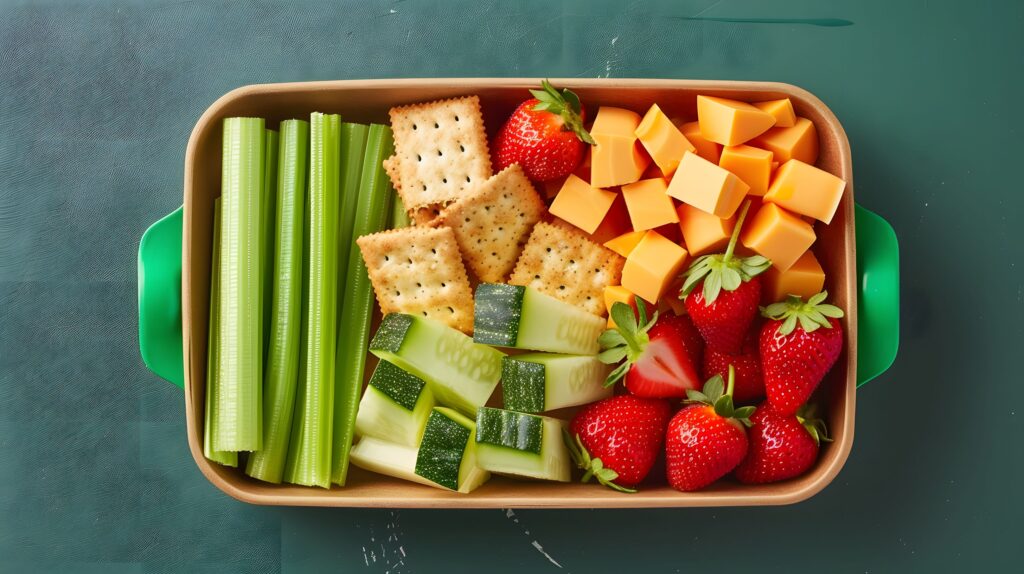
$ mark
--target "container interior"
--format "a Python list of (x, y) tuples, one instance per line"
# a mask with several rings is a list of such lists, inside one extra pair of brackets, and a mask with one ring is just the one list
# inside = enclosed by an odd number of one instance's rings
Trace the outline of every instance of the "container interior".
[(190, 448), (200, 469), (215, 485), (236, 498), (257, 504), (388, 507), (647, 507), (787, 504), (805, 499), (826, 486), (840, 470), (853, 444), (856, 375), (856, 283), (852, 168), (848, 141), (840, 124), (828, 108), (808, 92), (787, 84), (672, 80), (551, 80), (555, 85), (574, 89), (592, 114), (600, 104), (626, 107), (643, 114), (654, 101), (670, 116), (696, 120), (695, 95), (704, 94), (754, 101), (790, 97), (798, 115), (811, 119), (817, 127), (820, 151), (817, 165), (849, 182), (832, 225), (815, 225), (818, 238), (813, 249), (825, 269), (830, 299), (845, 310), (846, 348), (815, 396), (834, 442), (824, 444), (817, 464), (801, 478), (773, 484), (748, 486), (726, 478), (698, 493), (680, 493), (663, 483), (641, 487), (637, 494), (621, 494), (594, 484), (533, 482), (496, 476), (470, 495), (447, 492), (352, 468), (347, 487), (327, 489), (263, 483), (245, 476), (242, 471), (207, 462), (202, 453), (213, 200), (220, 195), (221, 145), (221, 118), (236, 116), (265, 117), (268, 128), (275, 128), (282, 119), (305, 118), (313, 111), (341, 114), (343, 121), (388, 123), (388, 109), (392, 106), (471, 94), (480, 96), (487, 128), (491, 136), (539, 79), (426, 79), (322, 82), (249, 86), (233, 91), (214, 103), (198, 121), (186, 151), (183, 252), (183, 326), (187, 428)]

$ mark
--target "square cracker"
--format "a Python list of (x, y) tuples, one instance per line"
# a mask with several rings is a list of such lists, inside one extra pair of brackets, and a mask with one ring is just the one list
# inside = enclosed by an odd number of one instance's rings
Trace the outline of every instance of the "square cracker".
[(465, 188), (478, 184), (492, 175), (489, 151), (478, 96), (470, 96), (393, 108), (390, 111), (391, 127), (394, 134), (396, 166), (390, 167), (397, 172), (398, 184), (396, 188), (410, 212), (422, 207), (439, 204), (444, 205), (457, 199)]
[(360, 237), (357, 242), (368, 270), (369, 277), (382, 313), (397, 312), (420, 315), (437, 320), (466, 333), (471, 333), (473, 324), (473, 296), (453, 231), (448, 228), (408, 227)]
[[(432, 204), (430, 205), (406, 210), (413, 225), (429, 225), (435, 220), (442, 210), (443, 206), (439, 204)], [(383, 161), (382, 165), (386, 173), (389, 177), (392, 183), (392, 187), (400, 194), (400, 182), (398, 162), (397, 156), (393, 155)]]
[(621, 256), (594, 242), (581, 233), (565, 226), (542, 222), (536, 225), (517, 263), (509, 284), (533, 287), (560, 300), (576, 305), (596, 315), (604, 316), (606, 312), (603, 297), (604, 288), (611, 285), (619, 285), (625, 260)]
[(453, 230), (467, 266), (483, 282), (503, 282), (512, 270), (533, 227), (542, 217), (547, 209), (519, 164), (514, 164), (466, 193), (442, 212), (437, 224), (449, 227)]

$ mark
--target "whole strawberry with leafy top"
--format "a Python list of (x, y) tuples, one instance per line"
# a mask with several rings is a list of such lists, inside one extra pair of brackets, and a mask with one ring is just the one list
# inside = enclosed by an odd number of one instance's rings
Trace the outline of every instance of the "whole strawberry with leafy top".
[(752, 425), (748, 433), (749, 449), (746, 457), (737, 468), (735, 474), (738, 480), (745, 483), (768, 483), (800, 476), (812, 466), (818, 457), (820, 441), (831, 442), (823, 421), (814, 417), (814, 406), (805, 406), (795, 415), (781, 415), (774, 410), (769, 403), (763, 403), (750, 418)]
[(577, 95), (569, 89), (557, 90), (545, 79), (540, 90), (529, 90), (534, 97), (520, 104), (499, 131), (494, 142), (496, 172), (518, 162), (531, 180), (539, 182), (548, 181), (568, 176), (582, 161), (586, 146), (596, 143), (583, 126), (584, 111)]
[(791, 296), (785, 301), (769, 305), (762, 310), (762, 315), (768, 319), (762, 327), (759, 342), (766, 395), (775, 411), (783, 415), (792, 415), (805, 403), (837, 360), (843, 348), (843, 331), (838, 319), (845, 315), (840, 308), (823, 303), (828, 293), (824, 291), (811, 297), (805, 303), (800, 297)]
[(624, 492), (636, 492), (632, 488), (646, 477), (655, 461), (664, 441), (666, 427), (671, 411), (669, 403), (664, 400), (642, 398), (629, 395), (621, 395), (590, 404), (582, 408), (572, 420), (565, 441), (577, 466), (586, 472), (581, 480), (586, 483), (592, 476), (606, 486)]
[(728, 354), (737, 354), (757, 314), (761, 290), (761, 281), (758, 275), (770, 267), (771, 261), (762, 256), (738, 257), (734, 253), (740, 230), (750, 205), (749, 199), (742, 207), (725, 253), (705, 255), (696, 259), (686, 271), (680, 297), (684, 298), (687, 311), (709, 348)]
[(748, 448), (748, 440), (745, 427), (751, 425), (750, 418), (757, 410), (750, 406), (735, 408), (732, 398), (735, 380), (734, 369), (730, 367), (727, 388), (721, 376), (716, 376), (707, 381), (702, 391), (689, 391), (687, 403), (692, 403), (678, 412), (669, 423), (665, 441), (667, 474), (668, 481), (677, 490), (692, 491), (701, 489), (729, 473), (745, 458)]
[(648, 321), (645, 303), (637, 296), (637, 316), (629, 305), (618, 301), (612, 306), (611, 315), (617, 327), (605, 331), (598, 339), (603, 350), (597, 358), (606, 364), (619, 364), (606, 378), (605, 386), (613, 385), (624, 378), (626, 388), (634, 395), (647, 398), (684, 398), (689, 390), (699, 388), (698, 365), (699, 350), (695, 349), (692, 334), (688, 335), (688, 319), (680, 316), (667, 315), (659, 316), (657, 310)]

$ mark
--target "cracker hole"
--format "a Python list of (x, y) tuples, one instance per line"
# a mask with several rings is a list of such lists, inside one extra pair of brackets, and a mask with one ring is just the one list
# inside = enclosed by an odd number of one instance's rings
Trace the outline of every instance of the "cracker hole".
[(415, 130), (419, 129), (418, 128), (417, 124), (413, 123), (412, 125), (412, 129)]
[(468, 223), (470, 223), (471, 219), (467, 217), (466, 219), (465, 217), (465, 222)]
[(407, 264), (412, 265), (413, 263), (412, 259), (411, 258), (407, 258)]
[(384, 257), (384, 261), (386, 262), (390, 261), (390, 260), (389, 256), (385, 255)]
[(564, 290), (567, 288), (563, 285), (560, 285), (559, 288), (559, 290)]
[(418, 154), (417, 155), (417, 161), (420, 162), (422, 161), (422, 157)]
[(551, 247), (547, 247), (546, 250), (548, 253), (552, 252), (552, 248)]
[(455, 114), (454, 119), (456, 122), (460, 121), (460, 118), (457, 114), (456, 116)]
[(470, 176), (466, 176), (466, 183), (471, 182), (471, 178)]
[(431, 248), (432, 255), (433, 254), (437, 254), (436, 248)]
[(538, 274), (534, 276), (535, 280), (539, 280), (540, 278), (539, 274)]
[(448, 182), (447, 178), (443, 178), (442, 180), (442, 184), (443, 183), (447, 184)]
[(570, 265), (575, 265), (575, 263), (576, 263), (574, 259), (570, 259), (569, 262)]
[(450, 313), (454, 314), (455, 312), (454, 308), (450, 307), (447, 307)]
[(426, 311), (424, 311), (423, 310), (422, 314), (425, 318), (428, 315)]
[(440, 126), (439, 125), (436, 121), (434, 124), (434, 128), (437, 129), (439, 129)]
[(422, 185), (422, 189), (423, 191), (427, 191), (427, 187), (426, 185)]
[(442, 288), (446, 287), (446, 283), (445, 282), (441, 282), (441, 284), (440, 284)]
[(419, 288), (423, 287), (422, 286), (422, 284), (418, 282), (417, 281), (416, 286)]
[(465, 145), (460, 144), (459, 147), (460, 147), (460, 151), (464, 153), (466, 150), (464, 146)]

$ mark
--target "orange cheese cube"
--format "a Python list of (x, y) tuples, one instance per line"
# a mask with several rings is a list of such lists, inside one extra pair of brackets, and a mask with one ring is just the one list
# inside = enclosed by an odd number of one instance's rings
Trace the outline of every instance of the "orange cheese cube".
[(632, 230), (630, 223), (629, 216), (621, 193), (615, 193), (615, 198), (604, 219), (595, 231), (590, 235), (590, 239), (596, 243), (602, 244), (626, 233)]
[(748, 103), (724, 98), (698, 95), (697, 100), (698, 121), (700, 125), (701, 132), (705, 139), (724, 145), (733, 146), (746, 142), (763, 133), (775, 124), (774, 116)]
[(687, 249), (690, 255), (694, 257), (715, 252), (723, 252), (727, 245), (736, 221), (736, 215), (729, 219), (723, 219), (684, 203), (677, 208), (680, 229)]
[(646, 233), (645, 231), (632, 231), (621, 235), (606, 242), (602, 245), (624, 257), (628, 257), (629, 253), (634, 249)]
[(687, 152), (682, 161), (667, 190), (668, 195), (721, 218), (728, 218), (732, 216), (748, 192), (749, 186), (732, 173), (693, 153)]
[(685, 151), (695, 151), (696, 149), (663, 112), (657, 104), (653, 104), (635, 131), (635, 134), (664, 176), (672, 176)]
[(656, 303), (681, 270), (687, 259), (687, 250), (654, 231), (648, 231), (627, 258), (621, 276), (621, 285), (650, 303)]
[(773, 128), (751, 141), (751, 145), (771, 151), (775, 161), (785, 162), (791, 159), (796, 159), (812, 165), (816, 162), (818, 154), (818, 139), (816, 129), (813, 122), (805, 118), (797, 118), (795, 124), (791, 127), (779, 127)]
[(550, 207), (550, 213), (566, 221), (588, 233), (593, 233), (603, 221), (617, 195), (613, 192), (596, 188), (574, 175), (569, 175)]
[(770, 114), (775, 118), (775, 127), (792, 127), (796, 121), (795, 111), (789, 98), (783, 98), (783, 99), (760, 102), (752, 104), (757, 108)]
[(772, 152), (746, 145), (724, 147), (719, 162), (719, 166), (728, 170), (738, 177), (749, 186), (749, 194), (753, 196), (763, 196), (767, 191), (771, 174)]
[(767, 304), (782, 301), (789, 295), (796, 295), (806, 299), (822, 291), (825, 280), (825, 274), (820, 264), (812, 251), (808, 249), (787, 271), (780, 271), (774, 267), (769, 268), (762, 276), (762, 303)]
[(604, 188), (633, 183), (639, 179), (651, 160), (642, 149), (635, 133), (641, 122), (640, 115), (626, 109), (602, 106), (598, 111), (590, 132), (596, 143), (592, 150), (590, 183), (596, 187)]
[(815, 241), (816, 236), (812, 226), (798, 217), (771, 203), (764, 203), (742, 231), (740, 239), (744, 245), (759, 254), (771, 260), (773, 265), (780, 271), (785, 271), (791, 267)]
[[(611, 306), (617, 303), (624, 303), (629, 305), (635, 316), (637, 311), (637, 297), (622, 285), (607, 285), (604, 289), (604, 306), (608, 311), (608, 328), (615, 328), (615, 322), (611, 317)], [(644, 302), (644, 307), (647, 311), (647, 316), (650, 317), (652, 309)]]
[(696, 149), (696, 153), (701, 157), (713, 163), (718, 164), (723, 145), (705, 139), (701, 133), (699, 122), (694, 121), (681, 125), (680, 129), (683, 134)]
[(666, 193), (668, 186), (667, 182), (661, 178), (643, 180), (630, 184), (622, 186), (621, 191), (628, 210), (633, 229), (637, 231), (644, 231), (664, 225), (678, 223), (678, 218), (673, 201)]
[(846, 182), (830, 173), (795, 159), (786, 162), (778, 170), (767, 193), (764, 197), (764, 201), (776, 204), (798, 214), (814, 218), (827, 224), (830, 223), (837, 209), (846, 186)]

